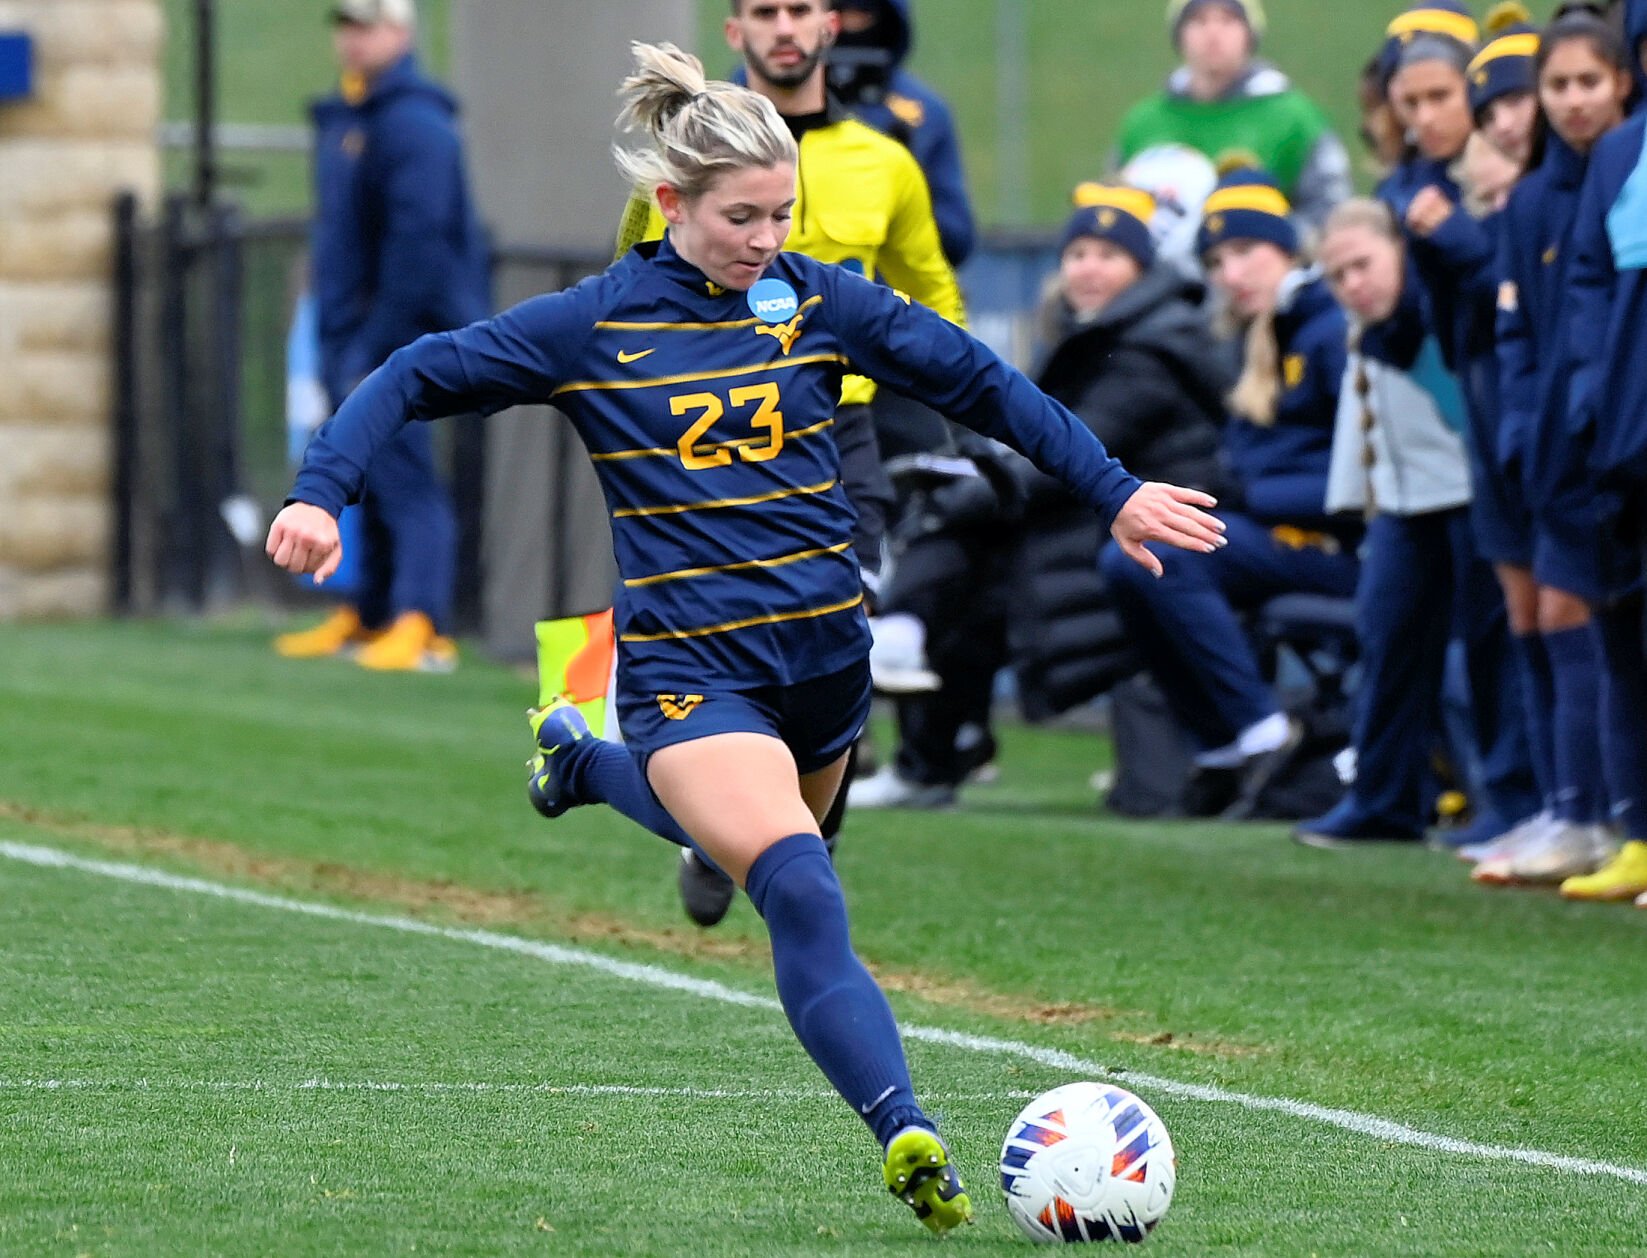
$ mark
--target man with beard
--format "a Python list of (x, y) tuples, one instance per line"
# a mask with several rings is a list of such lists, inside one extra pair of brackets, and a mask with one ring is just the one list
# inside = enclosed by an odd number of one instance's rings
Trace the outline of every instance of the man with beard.
[[(955, 323), (964, 324), (964, 308), (955, 274), (943, 251), (928, 184), (916, 159), (906, 147), (855, 118), (828, 91), (824, 59), (840, 33), (840, 17), (825, 0), (733, 0), (724, 30), (729, 47), (743, 57), (747, 86), (772, 102), (798, 143), (797, 196), (786, 249), (884, 282)], [(868, 378), (846, 375), (832, 430), (840, 452), (841, 478), (859, 518), (853, 544), (872, 606), (875, 600), (881, 543), (892, 492), (881, 466), (871, 407), (877, 388)], [(678, 880), (684, 907), (695, 923), (716, 925), (730, 908), (736, 889), (732, 880), (688, 848), (684, 852)], [(663, 238), (666, 224), (654, 201), (635, 196), (626, 208), (618, 239), (620, 254), (639, 241)], [(844, 786), (822, 830), (832, 849), (846, 795)]]

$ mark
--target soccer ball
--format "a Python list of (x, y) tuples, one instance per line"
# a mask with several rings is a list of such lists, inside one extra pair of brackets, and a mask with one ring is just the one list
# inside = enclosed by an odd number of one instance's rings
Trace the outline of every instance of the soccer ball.
[(1001, 1183), (1010, 1215), (1030, 1239), (1046, 1243), (1100, 1241), (1141, 1242), (1160, 1221), (1170, 1205), (1176, 1181), (1176, 1159), (1168, 1132), (1159, 1117), (1143, 1101), (1123, 1088), (1082, 1081), (1052, 1089), (1028, 1104), (1011, 1124), (1001, 1152)]

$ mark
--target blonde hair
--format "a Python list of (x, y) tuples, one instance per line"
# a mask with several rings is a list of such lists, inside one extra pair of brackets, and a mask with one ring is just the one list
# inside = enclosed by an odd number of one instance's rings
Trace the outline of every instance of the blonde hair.
[(1322, 231), (1322, 241), (1338, 231), (1356, 228), (1365, 228), (1393, 242), (1402, 243), (1403, 234), (1391, 208), (1384, 202), (1368, 197), (1352, 197), (1336, 205), (1326, 218)]
[[(1384, 202), (1368, 197), (1352, 197), (1340, 203), (1329, 214), (1322, 228), (1323, 243), (1332, 235), (1342, 230), (1366, 229), (1405, 249), (1405, 240), (1402, 229), (1391, 207)], [(1350, 347), (1353, 351), (1358, 347), (1361, 333), (1364, 329), (1355, 315), (1349, 312), (1350, 332)]]
[(656, 45), (634, 42), (631, 46), (637, 68), (618, 89), (623, 102), (617, 124), (625, 131), (640, 130), (651, 142), (641, 149), (613, 148), (618, 168), (637, 190), (650, 195), (659, 184), (669, 184), (690, 200), (702, 195), (719, 176), (730, 171), (798, 162), (795, 140), (770, 100), (748, 89), (728, 82), (706, 80), (701, 62), (669, 42)]
[(1226, 400), (1233, 413), (1260, 427), (1271, 427), (1275, 424), (1281, 389), (1280, 349), (1275, 331), (1275, 314), (1272, 309), (1257, 316), (1247, 325), (1244, 341), (1242, 374)]

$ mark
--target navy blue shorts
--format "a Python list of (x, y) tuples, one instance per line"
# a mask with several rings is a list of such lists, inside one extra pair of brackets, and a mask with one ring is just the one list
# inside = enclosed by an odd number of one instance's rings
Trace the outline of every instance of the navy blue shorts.
[(619, 690), (616, 705), (622, 736), (644, 769), (651, 756), (664, 747), (720, 734), (746, 732), (778, 737), (791, 750), (801, 776), (824, 769), (848, 751), (867, 721), (872, 693), (867, 658), (838, 672), (792, 685), (711, 691), (701, 694), (637, 694)]
[(1524, 568), (1532, 567), (1535, 548), (1533, 514), (1518, 477), (1507, 476), (1497, 465), (1490, 466), (1472, 456), (1471, 461), (1473, 494), (1469, 512), (1477, 553), (1488, 562)]

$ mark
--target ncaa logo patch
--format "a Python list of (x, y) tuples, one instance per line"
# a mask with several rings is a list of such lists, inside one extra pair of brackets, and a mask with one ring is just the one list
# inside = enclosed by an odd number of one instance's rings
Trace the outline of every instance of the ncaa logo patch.
[(799, 298), (792, 286), (780, 279), (767, 278), (759, 281), (749, 290), (747, 299), (750, 310), (761, 321), (772, 324), (786, 323), (798, 313)]

